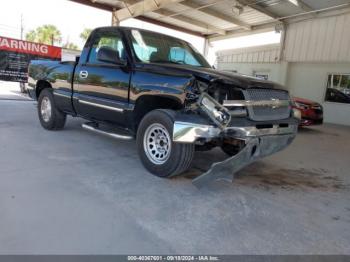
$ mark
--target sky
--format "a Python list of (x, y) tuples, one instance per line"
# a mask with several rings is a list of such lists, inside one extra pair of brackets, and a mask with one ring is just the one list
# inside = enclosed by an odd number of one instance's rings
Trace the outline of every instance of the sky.
[[(101, 26), (109, 26), (111, 23), (111, 15), (109, 12), (89, 7), (66, 0), (12, 0), (3, 2), (1, 6), (0, 13), (0, 36), (10, 37), (19, 39), (21, 36), (21, 15), (23, 19), (24, 31), (24, 35), (29, 31), (45, 24), (53, 24), (61, 31), (63, 40), (62, 43), (71, 42), (76, 43), (81, 49), (85, 43), (79, 36), (84, 28), (95, 28)], [(234, 39), (215, 42), (212, 46), (209, 57), (209, 61), (212, 65), (215, 60), (215, 52), (219, 50), (274, 43), (279, 42), (280, 35), (272, 32), (256, 36), (242, 37)], [(129, 19), (121, 23), (122, 26), (133, 26), (172, 35), (190, 42), (198, 51), (203, 52), (204, 42), (203, 38), (191, 35), (144, 22), (134, 19)]]
[[(79, 36), (84, 28), (95, 28), (101, 26), (109, 26), (111, 23), (111, 16), (110, 12), (105, 11), (89, 7), (66, 0), (12, 0), (2, 3), (0, 14), (0, 35), (15, 38), (20, 38), (21, 29), (21, 14), (23, 17), (24, 31), (24, 35), (29, 31), (44, 24), (53, 24), (60, 30), (63, 36), (62, 43), (71, 42), (77, 44), (81, 49), (85, 42)], [(165, 29), (161, 27), (147, 23), (134, 19), (130, 19), (121, 23), (122, 26), (135, 26), (165, 33), (173, 35), (175, 31), (170, 29)], [(184, 38), (196, 43), (197, 49), (203, 49), (203, 39), (199, 37), (177, 32), (178, 38)]]

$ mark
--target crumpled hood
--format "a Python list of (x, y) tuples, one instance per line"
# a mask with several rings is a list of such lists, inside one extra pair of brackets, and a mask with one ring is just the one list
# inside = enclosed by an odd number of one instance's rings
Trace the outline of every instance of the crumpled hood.
[(188, 74), (192, 75), (198, 79), (203, 81), (214, 82), (219, 82), (236, 86), (244, 89), (247, 88), (275, 88), (284, 89), (283, 86), (273, 82), (249, 76), (227, 71), (219, 70), (211, 68), (196, 67), (192, 66), (170, 64), (154, 65), (153, 63), (152, 67), (156, 67), (163, 71), (170, 73), (181, 73)]

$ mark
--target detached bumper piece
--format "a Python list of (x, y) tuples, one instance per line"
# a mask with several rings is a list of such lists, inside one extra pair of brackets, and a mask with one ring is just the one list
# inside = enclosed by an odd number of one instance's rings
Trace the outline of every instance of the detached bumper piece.
[(295, 137), (295, 134), (290, 134), (288, 135), (279, 135), (267, 136), (252, 138), (248, 140), (245, 147), (236, 155), (221, 162), (214, 163), (208, 171), (193, 180), (192, 182), (196, 187), (200, 188), (214, 181), (223, 180), (227, 181), (232, 182), (235, 174), (242, 169), (253, 162), (282, 150), (292, 143)]

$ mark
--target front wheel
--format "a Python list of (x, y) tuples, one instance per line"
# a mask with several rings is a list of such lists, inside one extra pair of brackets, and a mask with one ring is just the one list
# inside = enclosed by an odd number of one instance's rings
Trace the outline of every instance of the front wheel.
[(188, 169), (192, 161), (194, 153), (194, 144), (173, 143), (172, 139), (174, 119), (175, 112), (171, 110), (154, 110), (147, 114), (142, 120), (139, 126), (137, 134), (137, 145), (140, 158), (145, 168), (153, 174), (160, 177), (171, 177), (182, 173)]
[(64, 126), (66, 121), (66, 114), (62, 112), (56, 107), (52, 91), (51, 89), (44, 89), (40, 94), (38, 100), (38, 114), (40, 122), (43, 127), (48, 130), (56, 130), (63, 129)]

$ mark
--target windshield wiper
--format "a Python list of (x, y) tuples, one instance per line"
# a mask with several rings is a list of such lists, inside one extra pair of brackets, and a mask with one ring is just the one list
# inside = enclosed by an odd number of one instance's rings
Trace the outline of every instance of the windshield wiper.
[(183, 61), (175, 61), (169, 60), (171, 61), (167, 60), (154, 60), (150, 62), (153, 63), (162, 63), (175, 64), (179, 65), (192, 66), (196, 67), (209, 68), (209, 67), (202, 65), (195, 65), (187, 64)]
[(184, 64), (186, 63), (175, 62), (177, 61), (162, 60), (154, 60), (150, 62), (157, 63), (162, 63), (177, 64)]

